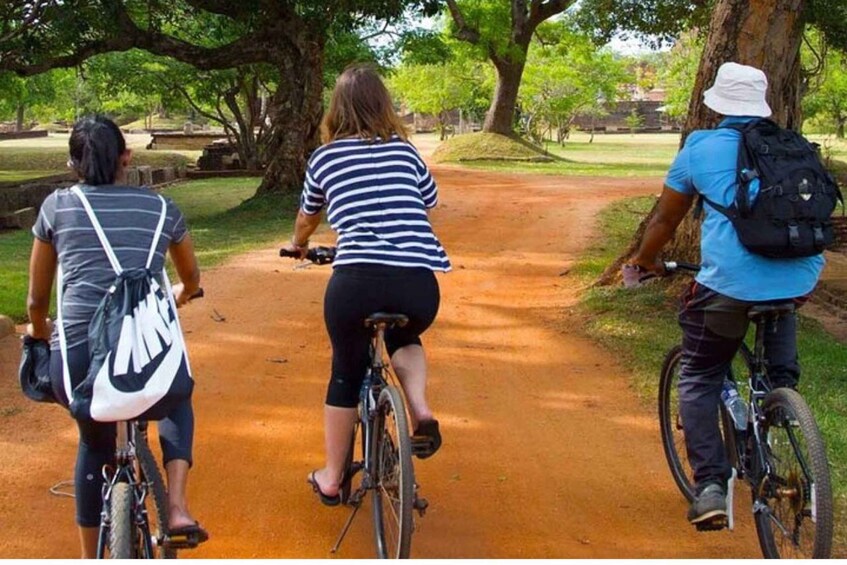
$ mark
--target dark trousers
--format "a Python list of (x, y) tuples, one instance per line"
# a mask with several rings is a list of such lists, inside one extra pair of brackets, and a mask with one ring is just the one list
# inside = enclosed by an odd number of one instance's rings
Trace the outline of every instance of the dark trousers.
[[(679, 385), (680, 412), (685, 435), (688, 458), (693, 470), (698, 492), (709, 482), (725, 483), (731, 476), (731, 468), (727, 460), (718, 424), (720, 396), (723, 381), (746, 334), (749, 323), (747, 315), (750, 307), (763, 303), (741, 301), (730, 298), (694, 282), (683, 297), (678, 321), (683, 331), (682, 357)], [(796, 387), (800, 371), (797, 357), (796, 334), (796, 315), (780, 317), (765, 333), (764, 343), (769, 379), (774, 386)]]
[[(116, 445), (116, 424), (90, 421), (78, 421), (79, 435), (79, 444), (74, 476), (77, 525), (84, 527), (99, 527), (102, 504), (103, 465), (113, 464)], [(165, 463), (177, 459), (185, 460), (192, 464), (192, 452), (194, 419), (191, 401), (188, 399), (176, 405), (168, 417), (158, 422), (158, 433)], [(89, 363), (88, 347), (84, 345), (68, 350), (68, 363), (72, 386), (76, 386), (85, 378)], [(51, 355), (51, 380), (56, 398), (64, 402), (67, 397), (64, 389), (62, 359), (60, 351), (52, 350)]]
[(437, 280), (431, 270), (424, 268), (408, 268), (365, 264), (335, 267), (327, 287), (324, 303), (324, 315), (333, 350), (332, 373), (326, 396), (326, 405), (351, 408), (357, 406), (361, 387), (368, 365), (371, 330), (365, 327), (364, 320), (371, 314), (378, 312), (405, 314), (410, 320), (404, 328), (393, 328), (386, 331), (385, 342), (389, 355), (404, 346), (421, 343), (420, 336), (432, 323), (438, 310), (440, 298)]

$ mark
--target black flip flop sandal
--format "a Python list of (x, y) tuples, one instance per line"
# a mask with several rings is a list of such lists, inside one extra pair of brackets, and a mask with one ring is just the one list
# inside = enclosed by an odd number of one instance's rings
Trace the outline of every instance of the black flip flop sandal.
[(311, 485), (314, 492), (318, 495), (321, 502), (327, 506), (338, 506), (341, 502), (341, 497), (339, 493), (333, 496), (326, 495), (320, 488), (315, 478), (316, 471), (312, 471), (307, 481)]

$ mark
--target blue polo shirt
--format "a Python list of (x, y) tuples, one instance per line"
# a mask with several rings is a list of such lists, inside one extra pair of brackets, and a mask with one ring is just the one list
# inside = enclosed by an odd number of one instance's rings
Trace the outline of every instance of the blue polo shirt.
[[(737, 300), (752, 301), (765, 301), (793, 298), (809, 294), (816, 285), (825, 262), (822, 254), (814, 257), (790, 259), (772, 259), (751, 253), (741, 243), (730, 221), (706, 203), (701, 231), (701, 255), (702, 269), (696, 277), (697, 282), (713, 290)], [(718, 204), (728, 207), (735, 199), (737, 155), (741, 134), (729, 128), (693, 131), (671, 166), (664, 183), (667, 187), (683, 194), (700, 193)], [(728, 117), (720, 124), (745, 123), (754, 118), (747, 117)]]

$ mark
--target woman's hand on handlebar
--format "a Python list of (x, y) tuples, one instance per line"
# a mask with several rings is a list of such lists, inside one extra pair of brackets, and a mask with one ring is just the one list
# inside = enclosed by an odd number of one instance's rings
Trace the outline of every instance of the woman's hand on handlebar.
[(622, 266), (622, 271), (624, 286), (630, 288), (638, 286), (642, 283), (652, 278), (665, 276), (668, 275), (664, 262), (658, 260), (653, 264), (647, 263), (645, 264), (637, 261), (633, 261)]
[(178, 308), (188, 304), (192, 299), (203, 297), (203, 289), (200, 288), (191, 293), (186, 292), (185, 286), (183, 283), (179, 283), (172, 286), (172, 289), (175, 303)]
[(301, 260), (305, 259), (308, 251), (308, 247), (302, 247), (295, 245), (291, 241), (281, 247), (281, 252), (285, 252), (285, 256), (296, 258)]

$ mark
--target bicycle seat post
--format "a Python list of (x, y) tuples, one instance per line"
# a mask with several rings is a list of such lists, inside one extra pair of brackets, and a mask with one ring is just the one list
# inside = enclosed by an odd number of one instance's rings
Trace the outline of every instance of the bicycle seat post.
[(116, 456), (118, 464), (125, 462), (129, 458), (130, 454), (131, 428), (131, 423), (128, 421), (121, 421), (116, 423)]

